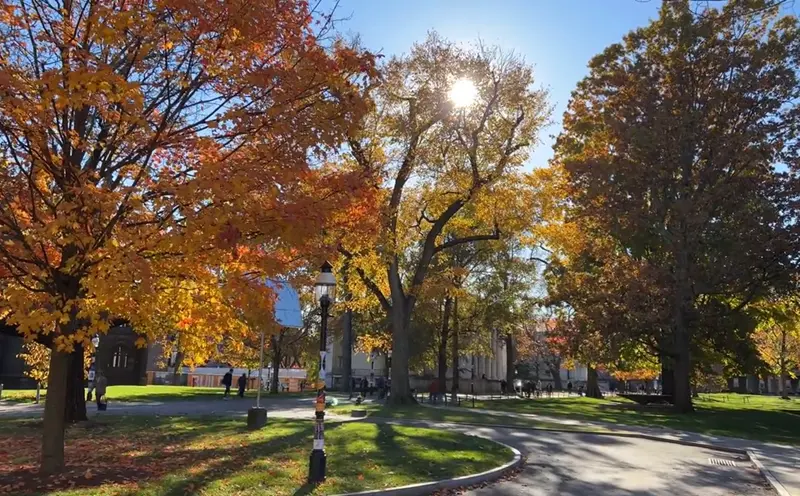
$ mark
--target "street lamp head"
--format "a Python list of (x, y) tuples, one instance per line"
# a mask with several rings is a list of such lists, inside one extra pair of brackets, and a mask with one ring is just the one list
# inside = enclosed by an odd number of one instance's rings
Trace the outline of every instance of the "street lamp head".
[(91, 342), (94, 348), (96, 348), (99, 346), (99, 342), (100, 340), (98, 335), (95, 335), (95, 336), (91, 338)]
[(335, 298), (336, 282), (335, 277), (332, 271), (332, 267), (330, 263), (326, 261), (321, 267), (321, 271), (318, 276), (315, 283), (315, 296), (318, 301), (322, 301), (323, 298), (327, 298), (329, 303), (333, 303)]

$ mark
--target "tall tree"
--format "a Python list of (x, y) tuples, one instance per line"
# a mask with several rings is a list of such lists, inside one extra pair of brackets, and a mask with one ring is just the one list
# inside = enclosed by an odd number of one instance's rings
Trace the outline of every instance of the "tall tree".
[[(153, 292), (166, 289), (204, 295), (208, 309), (201, 315), (196, 306), (189, 343), (202, 344), (199, 329), (215, 333), (213, 303), (219, 299), (217, 282), (208, 269), (229, 262), (255, 264), (268, 274), (281, 274), (294, 254), (291, 250), (323, 225), (329, 210), (317, 207), (323, 201), (343, 205), (354, 185), (361, 179), (314, 166), (342, 141), (368, 107), (361, 88), (372, 71), (371, 56), (340, 42), (330, 41), (313, 24), (317, 18), (327, 27), (330, 19), (310, 11), (307, 2), (293, 0), (269, 3), (184, 1), (138, 2), (82, 0), (0, 0), (0, 270), (3, 316), (28, 338), (52, 348), (43, 437), (42, 470), (49, 473), (63, 467), (65, 391), (81, 371), (83, 348), (94, 333), (107, 330), (109, 316), (144, 321)], [(254, 248), (245, 254), (233, 245), (245, 243)]]
[[(533, 88), (532, 69), (519, 59), (482, 46), (472, 49), (462, 48), (432, 33), (425, 42), (415, 45), (409, 55), (393, 59), (384, 67), (385, 81), (375, 89), (376, 110), (366, 119), (361, 137), (350, 142), (350, 157), (361, 169), (373, 172), (384, 195), (379, 208), (382, 224), (378, 239), (342, 246), (344, 256), (353, 260), (362, 281), (379, 301), (391, 324), (393, 360), (391, 401), (398, 404), (412, 401), (408, 378), (410, 354), (409, 333), (412, 314), (432, 261), (436, 255), (463, 244), (500, 238), (502, 230), (492, 215), (492, 202), (480, 200), (492, 194), (490, 189), (524, 162), (548, 114), (544, 92)], [(446, 240), (443, 236), (447, 227), (461, 218), (465, 206), (483, 204), (469, 235)]]
[(797, 165), (800, 36), (794, 16), (779, 17), (777, 3), (766, 0), (732, 0), (719, 9), (708, 7), (695, 12), (692, 1), (664, 2), (658, 19), (626, 36), (590, 62), (590, 72), (573, 93), (556, 146), (556, 162), (564, 167), (571, 215), (585, 220), (616, 244), (614, 250), (650, 271), (667, 296), (656, 310), (667, 314), (664, 338), (656, 345), (674, 361), (674, 397), (677, 410), (691, 412), (690, 378), (693, 342), (704, 337), (713, 319), (741, 310), (750, 300), (790, 272), (790, 254), (794, 247), (790, 209), (782, 201), (783, 178), (774, 168), (779, 164)]

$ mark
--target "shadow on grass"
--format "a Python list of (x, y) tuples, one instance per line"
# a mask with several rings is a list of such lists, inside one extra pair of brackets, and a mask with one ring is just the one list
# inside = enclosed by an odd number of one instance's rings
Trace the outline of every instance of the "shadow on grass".
[[(800, 432), (797, 428), (796, 417), (789, 413), (777, 410), (766, 410), (758, 403), (747, 403), (719, 402), (718, 398), (706, 399), (696, 402), (696, 411), (691, 414), (679, 414), (667, 409), (627, 409), (621, 401), (595, 400), (584, 398), (539, 398), (528, 400), (485, 401), (477, 405), (479, 408), (556, 417), (567, 417), (592, 422), (598, 422), (644, 427), (658, 427), (695, 432), (710, 435), (749, 439), (786, 444), (800, 444)], [(718, 404), (726, 404), (724, 408)]]

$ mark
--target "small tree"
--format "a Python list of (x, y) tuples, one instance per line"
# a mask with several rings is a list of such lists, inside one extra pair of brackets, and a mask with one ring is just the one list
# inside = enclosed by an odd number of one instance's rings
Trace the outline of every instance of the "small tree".
[(788, 392), (786, 388), (786, 382), (790, 377), (795, 378), (794, 372), (800, 364), (800, 309), (799, 302), (792, 298), (761, 303), (758, 307), (758, 312), (762, 319), (759, 323), (753, 337), (760, 355), (770, 372), (780, 377), (780, 390), (782, 398), (788, 399)]

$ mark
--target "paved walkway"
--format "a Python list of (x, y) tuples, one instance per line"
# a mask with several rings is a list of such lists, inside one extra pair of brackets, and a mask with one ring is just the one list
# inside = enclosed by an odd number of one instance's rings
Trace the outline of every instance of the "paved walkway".
[[(670, 441), (678, 441), (708, 444), (716, 446), (744, 450), (751, 450), (792, 496), (800, 496), (800, 450), (796, 447), (721, 436), (716, 436), (675, 430), (663, 428), (652, 428), (614, 424), (602, 422), (591, 422), (557, 417), (492, 410), (467, 408), (470, 412), (529, 419), (561, 424), (566, 428), (577, 426), (594, 427), (621, 433), (636, 433), (651, 436)], [(424, 405), (429, 408), (443, 408), (455, 411), (465, 411), (465, 408)]]
[[(521, 472), (515, 477), (466, 492), (469, 496), (733, 496), (775, 496), (772, 491), (746, 457), (707, 449), (660, 442), (651, 440), (584, 433), (469, 426), (461, 424), (426, 421), (378, 419), (370, 419), (366, 421), (387, 424), (417, 425), (439, 429), (445, 429), (488, 438), (516, 447), (527, 457)], [(725, 461), (715, 465), (712, 460)]]
[[(225, 400), (221, 398), (217, 400), (202, 399), (179, 401), (121, 402), (109, 401), (107, 411), (98, 412), (95, 403), (87, 403), (87, 415), (91, 417), (98, 415), (155, 415), (172, 416), (195, 415), (245, 415), (248, 409), (256, 405), (255, 399), (250, 398)], [(277, 417), (314, 419), (314, 396), (270, 396), (261, 399), (261, 406), (267, 408), (268, 416)], [(44, 402), (38, 405), (30, 403), (14, 403), (0, 402), (0, 417), (39, 417), (43, 415)], [(330, 419), (342, 418), (329, 410), (326, 417)], [(335, 397), (341, 402), (346, 403), (347, 398), (329, 394), (328, 398)], [(368, 404), (374, 400), (367, 400)]]

